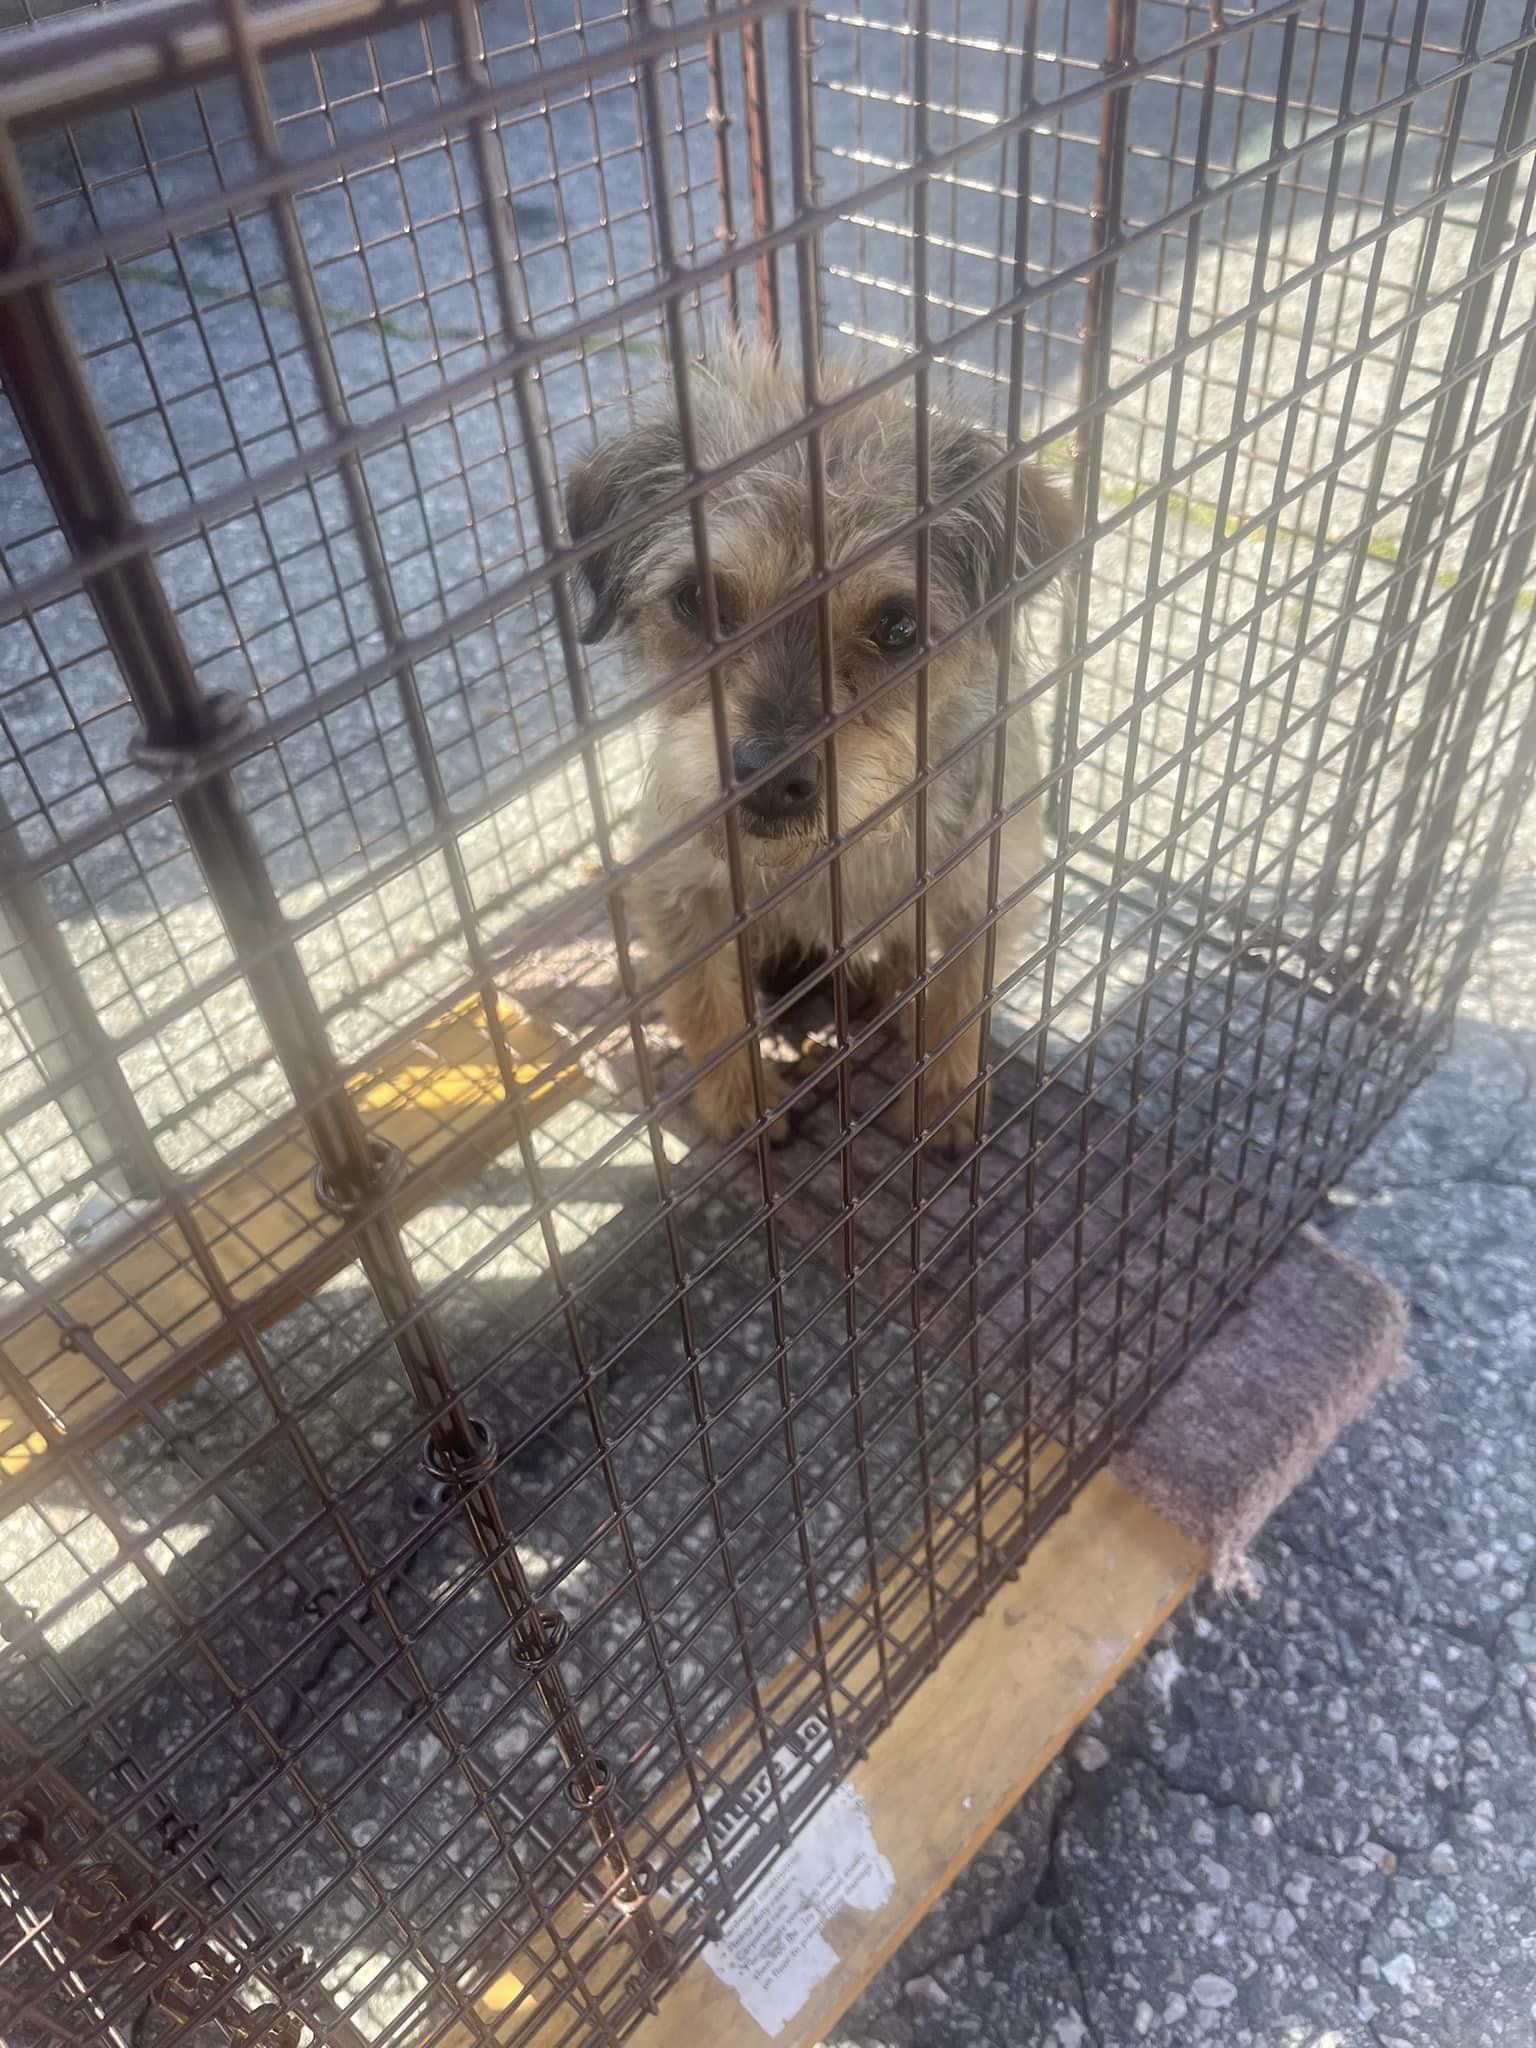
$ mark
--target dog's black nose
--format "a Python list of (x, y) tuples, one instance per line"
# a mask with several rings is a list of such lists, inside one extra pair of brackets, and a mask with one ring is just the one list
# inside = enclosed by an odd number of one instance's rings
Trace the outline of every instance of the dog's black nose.
[[(805, 819), (819, 804), (822, 785), (822, 767), (819, 753), (813, 748), (794, 757), (768, 780), (742, 798), (742, 809), (750, 818), (769, 825), (789, 825)], [(774, 739), (750, 738), (735, 742), (732, 755), (733, 772), (738, 781), (745, 781), (764, 772), (786, 753), (786, 743)]]

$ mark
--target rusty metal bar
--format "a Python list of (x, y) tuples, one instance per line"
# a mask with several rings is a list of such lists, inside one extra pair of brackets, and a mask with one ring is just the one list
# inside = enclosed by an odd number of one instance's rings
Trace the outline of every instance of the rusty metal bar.
[[(427, 1462), (433, 1478), (456, 1496), (512, 1629), (515, 1658), (533, 1679), (570, 1772), (570, 1795), (614, 1871), (616, 1899), (650, 1968), (663, 1968), (665, 1956), (607, 1799), (609, 1767), (589, 1749), (558, 1666), (559, 1619), (539, 1609), (505, 1527), (495, 1490), (495, 1445), (459, 1397), (449, 1356), (426, 1311), (397, 1226), (376, 1199), (399, 1168), (390, 1148), (367, 1134), (338, 1076), (311, 986), (282, 934), (282, 915), (238, 794), (225, 773), (175, 794), (177, 768), (244, 715), (237, 702), (206, 696), (198, 684), (151, 561), (142, 553), (86, 583), (143, 723), (142, 764), (167, 776), (184, 829), (246, 970), (257, 1005), (302, 1110), (317, 1156), (315, 1190), (323, 1205), (342, 1217), (359, 1214), (357, 1252), (387, 1322), (398, 1330), (396, 1346), (429, 1433)], [(83, 551), (99, 532), (114, 538), (132, 526), (132, 511), (53, 296), (40, 290), (12, 301), (0, 330), (0, 366), (67, 536)], [(30, 230), (19, 166), (0, 150), (0, 264), (29, 244)]]
[[(245, 2048), (611, 2048), (741, 1898), (1438, 1053), (1536, 765), (1530, 576), (1536, 320), (1519, 294), (1536, 233), (1536, 6), (1315, 0), (1104, 6), (1051, 27), (1036, 0), (973, 21), (959, 0), (847, 12), (795, 0), (554, 17), (463, 0), (122, 0), (5, 40), (0, 88), (0, 372), (26, 444), (0, 451), (0, 859), (15, 1035), (0, 1046), (0, 1657), (19, 1707), (0, 1734), (3, 2019), (63, 2048), (137, 2048), (156, 2022)], [(802, 864), (758, 862), (733, 764), (741, 682), (794, 623), (825, 807)], [(576, 585), (665, 525), (698, 582), (698, 636), (657, 661), (582, 638)], [(674, 435), (665, 481), (576, 542), (561, 512), (573, 465), (645, 417)], [(690, 1069), (654, 1005), (722, 949), (745, 998), (730, 1039)], [(697, 860), (720, 915), (656, 959), (631, 929), (631, 893), (653, 863)], [(778, 349), (779, 393), (717, 463), (705, 431), (718, 341)], [(1020, 572), (1031, 463), (1068, 457), (1081, 536)], [(969, 1153), (925, 1148), (924, 1072), (970, 1032)], [(788, 566), (737, 607), (730, 516), (766, 486)], [(703, 763), (697, 810), (634, 829), (678, 710)], [(887, 580), (918, 613), (917, 645), (862, 682), (848, 647)], [(746, 1129), (706, 1144), (691, 1111), (698, 1074), (731, 1057), (752, 1073)], [(910, 406), (912, 469), (869, 494), (857, 408)], [(1001, 431), (994, 460), (946, 497), (939, 407)], [(769, 985), (759, 969), (807, 890), (826, 906), (811, 953)], [(861, 986), (882, 922), (918, 931), (911, 987)], [(960, 604), (950, 564), (974, 489), (991, 557)], [(70, 1203), (100, 1184), (133, 1219), (72, 1246)], [(1024, 791), (1009, 759), (1055, 691), (1052, 757)], [(983, 976), (957, 1023), (929, 988), (974, 947)], [(1027, 876), (1001, 842), (1039, 804), (1053, 822)], [(960, 746), (937, 734), (963, 659), (978, 711)], [(853, 751), (868, 741), (902, 769), (869, 799)], [(842, 335), (879, 353), (849, 389), (831, 359)], [(911, 1003), (918, 1044), (906, 1076), (888, 1037)], [(19, 1590), (30, 1543), (53, 1547), (33, 1599)], [(943, 807), (970, 756), (964, 827)]]

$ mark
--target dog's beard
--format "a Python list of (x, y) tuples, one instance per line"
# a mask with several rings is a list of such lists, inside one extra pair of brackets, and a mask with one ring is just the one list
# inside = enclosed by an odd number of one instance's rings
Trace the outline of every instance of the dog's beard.
[(912, 835), (911, 803), (899, 800), (911, 794), (911, 784), (916, 772), (916, 759), (893, 760), (859, 749), (840, 752), (837, 764), (840, 837), (878, 845)]
[(801, 842), (810, 846), (825, 844), (825, 820), (819, 808), (815, 814), (788, 820), (777, 820), (760, 817), (743, 806), (737, 811), (742, 831), (752, 840), (760, 842)]
[[(754, 818), (738, 805), (735, 810), (739, 842), (744, 855), (758, 867), (789, 871), (807, 861), (827, 843), (824, 818), (820, 813), (810, 820), (777, 823)], [(706, 834), (709, 851), (721, 861), (727, 861), (729, 828), (725, 816), (711, 822)]]

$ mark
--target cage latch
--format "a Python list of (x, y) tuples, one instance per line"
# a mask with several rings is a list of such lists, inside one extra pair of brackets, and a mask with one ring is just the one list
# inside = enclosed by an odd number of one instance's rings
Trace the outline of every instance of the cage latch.
[[(0, 1809), (0, 1868), (23, 1866), (39, 1874), (55, 1894), (49, 1924), (70, 1952), (71, 1962), (111, 1969), (132, 1959), (151, 1967), (171, 1965), (149, 1993), (149, 2003), (185, 2027), (209, 2017), (223, 2030), (232, 2048), (304, 2048), (306, 2023), (282, 2003), (269, 1998), (251, 2007), (230, 1996), (215, 2014), (205, 2012), (209, 1996), (239, 1986), (240, 1969), (220, 1955), (208, 1940), (195, 1937), (186, 1947), (167, 1926), (168, 1915), (148, 1905), (132, 1910), (142, 1895), (139, 1885), (117, 1860), (104, 1859), (58, 1869), (46, 1814), (33, 1803), (21, 1801)], [(263, 1971), (282, 1992), (305, 1967), (303, 1951), (292, 1951), (283, 1963)], [(167, 1854), (186, 1844), (192, 1832), (173, 1820), (160, 1823)]]
[(24, 1802), (0, 1812), (0, 1868), (21, 1864), (38, 1871), (45, 1869), (48, 1861), (46, 1820), (39, 1810)]

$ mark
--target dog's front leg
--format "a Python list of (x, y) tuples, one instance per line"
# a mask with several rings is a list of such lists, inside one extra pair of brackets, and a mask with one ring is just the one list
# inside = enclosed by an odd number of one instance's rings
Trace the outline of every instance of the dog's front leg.
[[(691, 1066), (700, 1067), (730, 1041), (741, 1040), (754, 1016), (753, 992), (743, 990), (736, 945), (727, 942), (684, 971), (663, 993), (662, 1008), (667, 1024), (679, 1040)], [(754, 1062), (761, 1066), (764, 1107), (772, 1112), (784, 1094), (784, 1082), (775, 1067), (760, 1058), (750, 1038), (699, 1076), (695, 1091), (696, 1107), (712, 1135), (724, 1139), (748, 1129), (758, 1114), (753, 1078)], [(786, 1133), (782, 1118), (770, 1125), (769, 1137), (777, 1143)]]

